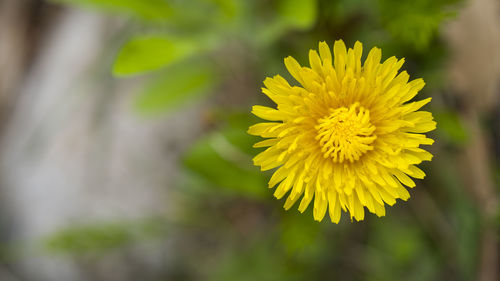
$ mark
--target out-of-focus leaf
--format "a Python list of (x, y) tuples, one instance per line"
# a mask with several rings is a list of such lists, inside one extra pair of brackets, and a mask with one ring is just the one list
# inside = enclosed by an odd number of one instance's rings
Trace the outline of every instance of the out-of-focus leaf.
[(481, 227), (480, 222), (481, 220), (476, 207), (472, 204), (467, 199), (463, 198), (455, 203), (455, 208), (453, 208), (455, 236), (457, 241), (456, 245), (457, 249), (456, 258), (458, 262), (461, 276), (463, 276), (464, 280), (473, 280), (476, 273), (476, 262), (478, 259), (478, 254), (480, 251), (477, 241), (480, 241), (480, 231)]
[(439, 268), (436, 262), (436, 257), (426, 243), (424, 234), (409, 217), (397, 217), (392, 215), (390, 220), (385, 221), (379, 220), (372, 221), (372, 226), (368, 243), (369, 246), (364, 253), (365, 257), (365, 266), (369, 272), (370, 277), (366, 280), (398, 280), (402, 279), (407, 280), (435, 280), (438, 272)]
[(371, 238), (373, 239), (371, 242), (373, 246), (387, 254), (389, 259), (394, 260), (394, 262), (403, 264), (404, 265), (408, 264), (413, 259), (415, 259), (418, 252), (423, 250), (422, 247), (423, 241), (417, 228), (408, 226), (403, 219), (398, 220), (398, 218), (394, 217), (394, 221), (382, 222), (375, 222), (376, 230)]
[(190, 40), (183, 38), (177, 38), (169, 36), (155, 35), (147, 35), (145, 36), (138, 36), (133, 38), (124, 45), (118, 54), (113, 67), (113, 73), (118, 76), (122, 76), (136, 74), (158, 69), (180, 61), (191, 56), (199, 50), (200, 44), (194, 40)]
[[(439, 156), (434, 159), (430, 164), (431, 166), (429, 170), (439, 171), (439, 173), (429, 173), (429, 186), (435, 187), (440, 186), (439, 190), (442, 195), (436, 198), (446, 198), (446, 203), (440, 202), (442, 209), (446, 206), (447, 218), (449, 221), (454, 239), (442, 243), (450, 249), (453, 247), (454, 251), (449, 254), (454, 255), (446, 258), (451, 259), (457, 264), (457, 270), (463, 280), (473, 280), (476, 273), (477, 260), (480, 247), (480, 240), (481, 222), (479, 209), (474, 200), (469, 193), (463, 192), (467, 188), (459, 175), (460, 169), (457, 164), (460, 156), (452, 150), (442, 150)], [(445, 115), (454, 116), (453, 119), (461, 125), (457, 115), (453, 112), (449, 112)], [(436, 112), (436, 119), (441, 123), (441, 112)], [(441, 124), (438, 124), (439, 133), (443, 133)], [(445, 135), (441, 137), (450, 141), (449, 136)]]
[(169, 1), (167, 0), (171, 6), (173, 11), (173, 15), (168, 22), (177, 28), (190, 32), (208, 31), (212, 32), (217, 29), (219, 24), (226, 23), (235, 19), (238, 13), (238, 7), (234, 5), (234, 0), (185, 0)]
[(278, 40), (289, 30), (289, 26), (285, 22), (281, 21), (275, 21), (266, 25), (265, 28), (260, 28), (256, 34), (252, 35), (254, 39), (257, 44), (264, 47), (276, 42)]
[(249, 155), (254, 155), (259, 151), (253, 147), (253, 143), (254, 144), (261, 140), (258, 137), (249, 135), (246, 131), (248, 127), (241, 129), (237, 129), (225, 130), (224, 135), (228, 141), (239, 149), (243, 152)]
[(132, 241), (132, 236), (123, 226), (116, 224), (105, 224), (107, 225), (89, 226), (85, 226), (69, 228), (54, 234), (46, 239), (46, 247), (49, 251), (59, 253), (69, 253), (80, 254), (88, 252), (96, 252), (118, 248), (124, 246)]
[(235, 17), (239, 11), (238, 10), (241, 5), (241, 1), (235, 0), (210, 0), (212, 1), (218, 6), (224, 16), (230, 19)]
[(245, 153), (253, 156), (258, 153), (260, 149), (253, 148), (254, 144), (262, 140), (260, 137), (252, 136), (247, 133), (248, 128), (252, 125), (257, 123), (262, 120), (252, 114), (248, 114), (248, 110), (233, 112), (227, 112), (227, 108), (218, 112), (215, 112), (215, 118), (216, 122), (220, 122), (227, 125), (227, 129), (222, 132), (229, 142), (233, 145), (237, 147)]
[(436, 34), (441, 23), (455, 14), (448, 8), (452, 2), (459, 2), (456, 0), (437, 0), (433, 1), (429, 0), (407, 1), (391, 0), (379, 0), (379, 10), (383, 25), (395, 39), (406, 43), (412, 46), (417, 50), (422, 50), (427, 49), (431, 41)]
[(249, 126), (253, 125), (263, 120), (252, 114), (248, 114), (249, 109), (244, 108), (242, 111), (230, 112), (228, 114), (227, 110), (221, 110), (215, 114), (217, 114), (217, 120), (220, 120), (220, 122), (226, 122), (230, 128), (238, 129), (242, 130), (246, 132)]
[(468, 133), (462, 123), (457, 113), (450, 111), (439, 111), (434, 113), (434, 116), (438, 125), (438, 132), (444, 135), (443, 137), (447, 139), (450, 142), (455, 145), (464, 145), (468, 140)]
[(308, 252), (316, 254), (320, 251), (323, 244), (325, 242), (322, 236), (320, 236), (321, 224), (313, 220), (309, 213), (305, 214), (298, 213), (300, 212), (294, 208), (293, 208), (284, 215), (281, 221), (281, 232), (282, 234), (281, 238), (285, 249), (289, 254), (294, 254), (298, 252)]
[(295, 28), (302, 29), (307, 29), (311, 27), (315, 23), (317, 16), (317, 6), (318, 8), (317, 0), (281, 0), (278, 4), (278, 14), (280, 17), (280, 19), (289, 25)]
[(218, 82), (218, 78), (212, 65), (202, 62), (188, 63), (177, 65), (159, 74), (151, 83), (147, 85), (143, 92), (139, 95), (136, 101), (136, 106), (139, 112), (147, 114), (159, 113), (184, 104), (188, 102), (204, 96), (210, 93)]
[(336, 1), (332, 1), (327, 3), (322, 3), (322, 9), (319, 13), (325, 14), (326, 18), (330, 21), (337, 23), (341, 23), (347, 20), (351, 17), (361, 14), (372, 14), (376, 12), (376, 1), (368, 0), (340, 0)]
[(267, 237), (261, 237), (260, 239), (250, 244), (239, 247), (238, 251), (229, 252), (218, 260), (216, 265), (213, 269), (207, 280), (214, 281), (253, 281), (257, 280), (276, 281), (286, 280), (291, 281), (308, 280), (303, 271), (298, 271), (282, 253), (281, 249), (271, 242), (274, 242)]
[(172, 9), (168, 2), (164, 0), (50, 0), (57, 3), (76, 5), (84, 7), (95, 8), (110, 12), (116, 12), (127, 13), (143, 19), (152, 20), (157, 20), (169, 18), (172, 14)]
[(203, 177), (213, 184), (222, 187), (229, 191), (235, 192), (239, 195), (261, 198), (269, 194), (267, 188), (266, 177), (256, 167), (252, 166), (251, 157), (229, 142), (223, 133), (217, 132), (197, 142), (187, 153), (184, 158), (184, 163), (187, 168)]
[(53, 253), (60, 254), (73, 254), (77, 255), (91, 253), (102, 253), (106, 251), (114, 250), (145, 239), (160, 237), (164, 236), (167, 231), (167, 224), (166, 220), (158, 217), (150, 217), (152, 218), (140, 219), (136, 221), (102, 223), (86, 225), (80, 225), (69, 227), (48, 236), (42, 241), (46, 250)]

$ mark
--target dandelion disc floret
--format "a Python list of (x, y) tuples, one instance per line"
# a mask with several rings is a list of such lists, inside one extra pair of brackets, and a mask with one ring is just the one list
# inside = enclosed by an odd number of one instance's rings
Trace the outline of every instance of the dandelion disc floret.
[(253, 147), (268, 147), (254, 158), (254, 164), (265, 170), (276, 169), (269, 182), (270, 189), (276, 186), (274, 195), (279, 199), (289, 193), (284, 207), (289, 210), (300, 198), (299, 209), (302, 213), (314, 199), (313, 215), (315, 220), (322, 220), (328, 210), (332, 222), (339, 223), (342, 211), (349, 212), (351, 219), (363, 220), (365, 208), (379, 216), (385, 216), (385, 204), (394, 205), (397, 199), (407, 200), (410, 196), (406, 188), (416, 186), (411, 177), (421, 179), (426, 175), (416, 165), (432, 159), (432, 155), (420, 146), (434, 143), (423, 134), (436, 128), (431, 112), (418, 110), (429, 102), (430, 98), (414, 102), (410, 102), (425, 85), (422, 79), (410, 80), (406, 71), (398, 72), (404, 61), (392, 57), (381, 63), (381, 51), (377, 48), (371, 49), (362, 65), (362, 44), (358, 42), (347, 50), (343, 41), (339, 40), (334, 43), (333, 56), (326, 42), (319, 43), (319, 53), (311, 49), (309, 55), (310, 67), (302, 67), (292, 56), (285, 59), (287, 69), (300, 85), (292, 86), (280, 75), (264, 80), (263, 93), (277, 104), (277, 108), (254, 106), (252, 112), (257, 116), (270, 122), (259, 123), (249, 127), (249, 133), (266, 138)]
[(352, 162), (359, 159), (362, 154), (369, 150), (373, 150), (372, 142), (377, 138), (373, 134), (375, 127), (369, 123), (369, 111), (359, 106), (359, 103), (355, 103), (350, 108), (342, 107), (334, 109), (330, 109), (331, 114), (318, 120), (318, 125), (315, 126), (317, 133), (316, 140), (318, 140), (325, 159), (331, 157), (333, 162), (341, 163), (345, 160)]

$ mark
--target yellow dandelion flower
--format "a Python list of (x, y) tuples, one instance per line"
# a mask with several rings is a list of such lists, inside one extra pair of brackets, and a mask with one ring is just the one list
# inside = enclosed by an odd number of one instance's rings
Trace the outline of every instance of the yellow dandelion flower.
[(319, 43), (319, 54), (314, 49), (309, 52), (310, 67), (302, 67), (293, 57), (287, 57), (284, 62), (291, 75), (299, 82), (301, 86), (291, 86), (285, 79), (278, 75), (264, 81), (263, 93), (277, 104), (277, 109), (257, 105), (253, 107), (252, 114), (272, 122), (259, 123), (250, 127), (248, 133), (266, 138), (253, 147), (269, 147), (254, 158), (254, 164), (265, 170), (276, 169), (269, 182), (269, 188), (277, 186), (273, 196), (279, 199), (289, 192), (284, 208), (289, 210), (300, 197), (299, 211), (303, 212), (314, 198), (314, 219), (320, 221), (328, 210), (332, 222), (339, 223), (342, 210), (350, 213), (350, 217), (359, 221), (364, 219), (364, 207), (378, 216), (385, 216), (385, 204), (393, 205), (398, 198), (406, 201), (410, 196), (405, 186), (411, 188), (416, 185), (410, 177), (421, 179), (426, 175), (415, 165), (431, 160), (432, 155), (419, 146), (432, 144), (433, 140), (422, 134), (437, 128), (430, 112), (418, 110), (432, 99), (430, 98), (415, 102), (408, 102), (426, 85), (422, 79), (410, 80), (406, 70), (398, 73), (404, 61), (392, 57), (381, 63), (381, 49), (372, 48), (362, 66), (362, 44), (358, 42), (347, 50), (343, 41), (339, 40), (334, 43), (333, 56), (326, 42)]

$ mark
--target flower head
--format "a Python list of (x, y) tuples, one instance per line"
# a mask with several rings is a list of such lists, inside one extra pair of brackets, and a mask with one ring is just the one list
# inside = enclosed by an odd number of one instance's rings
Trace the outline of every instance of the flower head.
[(422, 79), (410, 80), (406, 70), (398, 73), (404, 61), (392, 57), (381, 63), (381, 49), (372, 48), (363, 65), (361, 61), (362, 45), (359, 41), (347, 50), (343, 41), (339, 40), (334, 43), (333, 56), (326, 42), (319, 43), (319, 55), (314, 49), (309, 52), (310, 67), (303, 67), (292, 57), (285, 58), (285, 65), (292, 76), (299, 82), (301, 86), (291, 86), (285, 79), (278, 75), (264, 81), (263, 93), (277, 104), (277, 109), (257, 105), (253, 107), (252, 114), (272, 122), (259, 123), (250, 127), (248, 133), (266, 138), (253, 147), (269, 147), (254, 158), (254, 164), (265, 170), (276, 169), (269, 182), (269, 188), (277, 186), (274, 195), (279, 199), (289, 192), (284, 208), (289, 209), (300, 199), (299, 210), (303, 212), (314, 198), (314, 219), (320, 221), (328, 210), (332, 222), (339, 223), (342, 210), (350, 213), (350, 217), (359, 221), (364, 219), (364, 207), (379, 216), (385, 216), (385, 204), (393, 205), (397, 199), (407, 200), (410, 196), (405, 187), (414, 187), (415, 183), (410, 177), (421, 179), (426, 175), (415, 165), (431, 160), (432, 155), (419, 146), (430, 145), (434, 142), (423, 134), (434, 129), (436, 125), (430, 112), (418, 110), (432, 99), (430, 98), (415, 102), (409, 102), (425, 85)]

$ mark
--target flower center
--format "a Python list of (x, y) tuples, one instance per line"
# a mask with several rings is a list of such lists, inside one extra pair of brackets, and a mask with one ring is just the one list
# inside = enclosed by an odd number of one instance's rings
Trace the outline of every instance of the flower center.
[(330, 109), (331, 114), (320, 119), (315, 127), (317, 131), (316, 141), (318, 140), (325, 159), (331, 157), (334, 162), (342, 163), (346, 160), (353, 162), (357, 160), (366, 152), (373, 149), (372, 143), (377, 138), (373, 134), (375, 127), (370, 122), (369, 110), (365, 109), (356, 102), (348, 108), (344, 107)]

